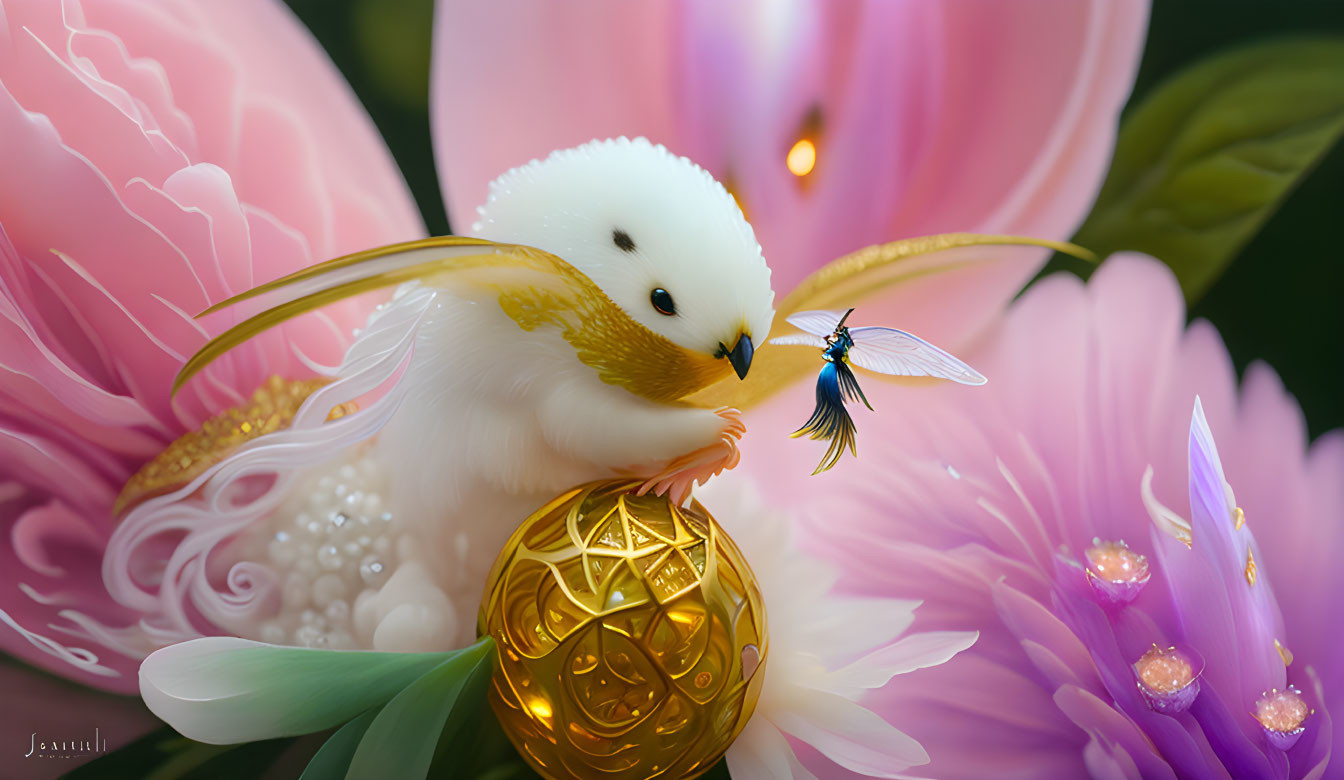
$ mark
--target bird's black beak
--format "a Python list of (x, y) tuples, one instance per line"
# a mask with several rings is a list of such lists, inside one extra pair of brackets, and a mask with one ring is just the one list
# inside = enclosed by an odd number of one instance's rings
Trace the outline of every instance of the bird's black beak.
[(754, 346), (750, 337), (742, 333), (733, 347), (729, 349), (720, 344), (723, 352), (734, 369), (739, 379), (745, 379), (752, 361), (754, 353)]

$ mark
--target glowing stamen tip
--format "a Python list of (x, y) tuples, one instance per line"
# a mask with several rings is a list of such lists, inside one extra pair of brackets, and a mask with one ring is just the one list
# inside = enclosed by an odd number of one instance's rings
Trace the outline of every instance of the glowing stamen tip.
[(1254, 715), (1261, 725), (1268, 741), (1272, 746), (1285, 751), (1291, 748), (1305, 731), (1304, 722), (1311, 712), (1300, 691), (1290, 685), (1286, 690), (1281, 691), (1273, 689), (1266, 693), (1257, 701)]
[(1133, 601), (1150, 578), (1146, 556), (1134, 551), (1123, 541), (1104, 541), (1094, 538), (1093, 546), (1087, 549), (1085, 554), (1088, 561), (1087, 577), (1099, 599), (1105, 603), (1121, 605)]
[(1203, 659), (1173, 648), (1161, 649), (1155, 645), (1133, 665), (1137, 680), (1137, 686), (1149, 706), (1155, 711), (1171, 715), (1183, 712), (1192, 705), (1200, 690), (1199, 678), (1203, 670)]
[(1293, 653), (1276, 638), (1274, 642), (1275, 647), (1286, 667), (1292, 664), (1294, 657)]
[(789, 150), (786, 157), (786, 164), (790, 172), (795, 176), (802, 177), (811, 173), (817, 162), (817, 152), (815, 144), (807, 138), (800, 138)]

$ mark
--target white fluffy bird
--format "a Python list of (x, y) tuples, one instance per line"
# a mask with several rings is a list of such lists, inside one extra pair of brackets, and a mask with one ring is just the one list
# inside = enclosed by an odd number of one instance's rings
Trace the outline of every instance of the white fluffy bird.
[[(727, 456), (725, 439), (736, 427), (731, 417), (686, 405), (654, 385), (673, 377), (633, 376), (619, 385), (603, 379), (553, 327), (522, 332), (498, 304), (495, 290), (451, 285), (451, 280), (421, 329), (415, 357), (406, 374), (412, 386), (400, 411), (380, 433), (377, 451), (390, 468), (400, 509), (434, 517), (464, 512), (476, 517), (517, 509), (525, 515), (569, 486), (619, 473), (667, 477), (689, 453), (703, 452), (708, 461)], [(770, 274), (752, 230), (729, 193), (702, 168), (642, 139), (593, 142), (513, 170), (493, 182), (472, 234), (490, 240), (539, 248), (566, 260), (595, 283), (622, 312), (689, 355), (730, 366), (745, 378), (754, 349), (769, 333), (773, 315)]]
[[(498, 303), (495, 289), (453, 284), (450, 278), (420, 327), (415, 354), (403, 379), (409, 387), (401, 407), (379, 434), (374, 452), (388, 475), (387, 501), (403, 516), (416, 519), (433, 548), (460, 550), (449, 587), (461, 597), (458, 612), (468, 624), (495, 553), (519, 521), (563, 490), (596, 479), (631, 473), (679, 492), (731, 462), (741, 430), (734, 415), (679, 404), (639, 376), (622, 385), (603, 380), (554, 326), (522, 331)], [(494, 182), (471, 233), (480, 238), (539, 248), (569, 261), (633, 320), (688, 354), (728, 365), (745, 377), (756, 344), (769, 334), (773, 313), (769, 271), (752, 231), (730, 194), (702, 168), (642, 139), (593, 142), (510, 171)], [(657, 384), (677, 366), (655, 367), (648, 379)]]
[[(698, 408), (682, 399), (732, 374), (745, 378), (755, 349), (770, 332), (773, 315), (770, 274), (755, 237), (733, 197), (704, 170), (645, 138), (588, 142), (510, 171), (494, 182), (470, 238), (428, 239), (343, 258), (271, 283), (214, 308), (283, 290), (286, 300), (209, 344), (183, 371), (180, 387), (200, 366), (265, 327), (339, 297), (412, 279), (355, 340), (331, 390), (361, 384), (359, 367), (385, 350), (386, 323), (413, 311), (413, 349), (399, 368), (395, 405), (370, 443), (367, 426), (344, 438), (303, 445), (325, 451), (325, 460), (247, 505), (248, 522), (232, 568), (273, 583), (281, 607), (252, 590), (221, 605), (207, 588), (190, 594), (203, 614), (235, 631), (269, 641), (396, 650), (444, 649), (468, 641), (474, 633), (472, 616), (493, 557), (521, 519), (562, 491), (588, 481), (625, 474), (645, 481), (646, 488), (682, 496), (693, 483), (732, 465), (742, 428), (732, 410)], [(132, 535), (151, 527), (153, 513), (176, 511), (160, 497), (135, 507), (122, 530)], [(242, 461), (215, 481), (248, 469)], [(312, 401), (330, 410), (331, 395)], [(206, 485), (218, 496), (227, 486)]]
[[(178, 388), (211, 361), (265, 329), (344, 297), (400, 284), (395, 297), (374, 313), (324, 387), (285, 391), (306, 398), (288, 420), (221, 450), (198, 470), (179, 470), (178, 459), (210, 453), (208, 428), (173, 445), (141, 474), (185, 474), (180, 482), (133, 478), (122, 493), (125, 515), (104, 558), (104, 579), (116, 600), (142, 613), (144, 631), (162, 645), (219, 629), (272, 643), (408, 651), (461, 647), (474, 636), (474, 616), (489, 568), (508, 536), (526, 516), (561, 492), (589, 481), (623, 475), (680, 500), (699, 482), (735, 463), (742, 426), (734, 410), (816, 369), (816, 356), (768, 348), (745, 383), (756, 345), (766, 343), (775, 313), (768, 269), (751, 228), (730, 193), (699, 166), (641, 138), (587, 143), (510, 171), (494, 182), (471, 237), (441, 237), (384, 247), (322, 263), (220, 303), (205, 313), (256, 302), (271, 304), (210, 342), (182, 368)], [(942, 249), (1000, 243), (1066, 245), (1007, 237), (948, 234), (869, 248), (833, 262), (800, 284), (780, 305), (781, 315), (851, 304), (903, 277), (932, 271), (895, 262)], [(122, 631), (87, 624), (108, 645), (124, 644)], [(165, 562), (163, 536), (178, 537)], [(359, 412), (328, 419), (355, 404)]]

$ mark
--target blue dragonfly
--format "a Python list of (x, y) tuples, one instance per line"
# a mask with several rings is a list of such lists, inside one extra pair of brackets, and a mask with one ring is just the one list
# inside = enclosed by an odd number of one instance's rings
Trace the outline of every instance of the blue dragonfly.
[(787, 317), (787, 321), (803, 332), (771, 338), (770, 344), (811, 346), (822, 350), (823, 365), (817, 379), (815, 409), (806, 423), (790, 436), (795, 437), (807, 435), (814, 440), (828, 440), (830, 444), (813, 476), (834, 467), (846, 448), (856, 457), (856, 427), (845, 406), (846, 402), (861, 401), (872, 410), (849, 363), (885, 375), (922, 376), (946, 379), (968, 385), (984, 385), (987, 379), (962, 361), (943, 350), (905, 331), (882, 327), (847, 327), (845, 323), (854, 309), (842, 311), (803, 311)]

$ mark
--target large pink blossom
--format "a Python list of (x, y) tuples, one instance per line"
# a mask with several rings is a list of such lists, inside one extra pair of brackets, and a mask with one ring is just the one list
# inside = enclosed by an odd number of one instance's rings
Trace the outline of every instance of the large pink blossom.
[[(816, 478), (804, 478), (817, 458), (816, 446), (752, 433), (785, 429), (811, 408), (807, 389), (799, 388), (749, 416), (740, 472), (770, 486), (769, 498), (805, 517), (808, 544), (827, 548), (848, 570), (847, 586), (861, 594), (924, 599), (914, 626), (919, 630), (979, 630), (980, 641), (948, 663), (908, 676), (867, 702), (922, 743), (933, 759), (926, 772), (936, 777), (1321, 777), (1338, 730), (1331, 718), (1344, 711), (1344, 660), (1329, 604), (1344, 588), (1338, 561), (1344, 553), (1344, 434), (1329, 433), (1309, 447), (1301, 411), (1269, 367), (1253, 363), (1240, 384), (1215, 328), (1202, 320), (1186, 328), (1180, 289), (1166, 267), (1147, 258), (1115, 257), (1086, 286), (1070, 276), (1051, 277), (1031, 289), (983, 344), (963, 355), (990, 379), (983, 389), (948, 385), (896, 386), (870, 380), (864, 386), (876, 412), (858, 415), (859, 458)], [(1201, 692), (1187, 712), (1167, 716), (1148, 710), (1130, 667), (1153, 643), (1190, 650), (1205, 660)], [(1151, 577), (1132, 604), (1112, 605), (1094, 594), (1082, 569), (1095, 542), (1121, 540), (1146, 557)], [(1294, 684), (1314, 710), (1299, 741), (1286, 753), (1267, 739), (1252, 713), (1262, 693)], [(1189, 548), (1170, 533), (1172, 513), (1192, 525)]]
[[(600, 4), (601, 12), (526, 0), (480, 3), (440, 0), (436, 22), (432, 105), (439, 174), (453, 225), (465, 228), (498, 172), (593, 137), (646, 135), (705, 166), (734, 192), (757, 233), (780, 295), (825, 262), (866, 245), (939, 231), (973, 231), (1067, 238), (1088, 210), (1108, 164), (1119, 110), (1126, 99), (1142, 42), (1147, 8), (1144, 2), (869, 2)], [(1010, 250), (997, 262), (909, 281), (864, 310), (890, 314), (882, 324), (899, 325), (954, 349), (992, 322), (1044, 259), (1037, 250)], [(765, 452), (784, 446), (768, 435), (793, 430), (806, 416), (811, 387), (800, 387), (787, 407), (799, 417), (753, 415), (744, 469), (767, 496), (785, 481), (815, 496), (830, 493), (823, 485), (771, 470)], [(894, 731), (884, 731), (875, 720), (861, 738), (867, 762), (840, 764), (878, 774), (923, 762)], [(737, 748), (735, 771), (747, 771), (741, 755), (766, 744), (780, 746), (804, 733), (796, 723), (757, 718), (753, 736)], [(785, 159), (795, 142), (806, 139), (816, 150), (815, 168), (803, 177), (790, 172)], [(846, 770), (803, 747), (800, 764), (829, 777)], [(893, 708), (879, 707), (883, 717), (905, 729)], [(898, 619), (894, 611), (873, 622), (880, 627)], [(802, 444), (789, 451), (817, 455)]]
[[(133, 660), (167, 635), (166, 628), (111, 602), (94, 574), (112, 528), (111, 499), (135, 468), (209, 413), (236, 402), (267, 376), (306, 374), (296, 352), (331, 364), (364, 310), (355, 302), (287, 326), (213, 366), (174, 403), (167, 389), (184, 356), (228, 323), (226, 316), (194, 324), (189, 314), (254, 283), (345, 252), (419, 233), (405, 193), (368, 123), (325, 62), (282, 10), (263, 3), (199, 5), (163, 4), (16, 4), (4, 6), (0, 69), (4, 138), (0, 215), (7, 344), (0, 398), (1, 513), (14, 542), (3, 563), (23, 584), (0, 595), (6, 648), (100, 686), (128, 689)], [(1102, 176), (1141, 42), (1146, 5), (1136, 0), (1082, 3), (1053, 0), (1004, 10), (980, 4), (800, 4), (789, 10), (660, 5), (612, 6), (598, 27), (590, 14), (539, 6), (440, 7), (435, 102), (439, 162), (457, 225), (498, 172), (558, 147), (621, 133), (648, 135), (704, 162), (731, 185), (759, 230), (782, 292), (823, 261), (865, 244), (948, 229), (1066, 237), (1085, 213)], [(1020, 250), (1012, 260), (924, 279), (888, 298), (906, 325), (940, 340), (957, 342), (990, 320), (1039, 264), (1041, 253)], [(790, 144), (804, 134), (817, 145), (817, 168), (797, 178), (781, 165)], [(88, 651), (86, 615), (134, 630), (97, 636), (120, 655)], [(830, 745), (852, 765), (869, 747)], [(923, 756), (904, 742), (899, 747), (906, 765)], [(861, 736), (876, 745), (890, 733), (873, 727)]]
[(333, 363), (368, 307), (355, 301), (271, 333), (220, 362), (172, 402), (171, 377), (208, 336), (231, 324), (225, 316), (197, 324), (190, 315), (237, 291), (332, 256), (423, 234), (404, 184), (369, 120), (329, 61), (282, 4), (268, 0), (120, 2), (8, 0), (0, 4), (0, 358), (0, 528), (9, 543), (0, 546), (0, 649), (94, 685), (132, 692), (143, 638), (128, 632), (119, 655), (81, 638), (80, 614), (114, 625), (134, 623), (135, 615), (111, 602), (98, 575), (104, 546), (114, 527), (112, 500), (134, 470), (212, 412), (238, 403), (272, 374), (295, 379), (309, 374), (297, 354)]
[[(453, 226), (469, 227), (492, 179), (509, 168), (594, 138), (645, 135), (705, 167), (735, 192), (763, 248), (777, 294), (785, 294), (810, 271), (850, 250), (910, 236), (955, 231), (1019, 234), (1066, 240), (1089, 210), (1109, 163), (1119, 109), (1127, 98), (1144, 38), (1148, 3), (1138, 0), (1025, 0), (1009, 3), (951, 0), (795, 2), (599, 2), (578, 6), (535, 0), (439, 0), (436, 17), (432, 103), (437, 164)], [(887, 299), (904, 326), (949, 347), (988, 322), (1037, 270), (1045, 255), (1037, 250), (1012, 250), (1003, 262), (908, 283)], [(797, 178), (784, 161), (800, 137), (814, 141), (817, 161), (810, 174)]]

